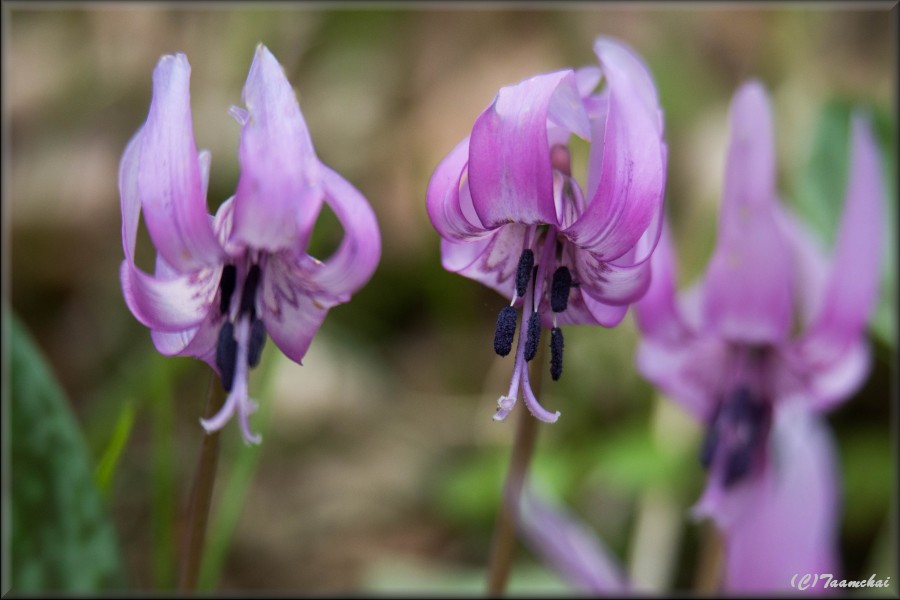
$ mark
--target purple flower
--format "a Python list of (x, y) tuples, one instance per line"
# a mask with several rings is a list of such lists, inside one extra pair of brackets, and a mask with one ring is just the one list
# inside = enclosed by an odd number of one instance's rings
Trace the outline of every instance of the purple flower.
[(525, 542), (542, 561), (550, 566), (568, 582), (582, 592), (595, 595), (624, 594), (632, 591), (633, 587), (612, 553), (605, 546), (602, 541), (581, 521), (560, 506), (538, 495), (532, 490), (528, 490), (521, 498), (517, 524)]
[(728, 153), (717, 245), (702, 281), (676, 299), (674, 258), (666, 229), (652, 258), (653, 280), (645, 297), (635, 306), (638, 325), (644, 336), (638, 348), (637, 365), (641, 373), (707, 426), (699, 460), (709, 472), (708, 486), (694, 513), (713, 518), (726, 535), (728, 588), (741, 590), (787, 588), (794, 573), (833, 573), (836, 566), (837, 480), (832, 443), (821, 414), (852, 395), (866, 378), (870, 362), (865, 326), (876, 300), (879, 279), (884, 200), (877, 152), (868, 123), (859, 115), (853, 117), (851, 165), (842, 219), (830, 264), (814, 237), (777, 201), (773, 122), (766, 92), (759, 82), (748, 82), (737, 91), (731, 107), (731, 141)]
[[(526, 404), (535, 417), (551, 423), (559, 417), (539, 405), (531, 388), (526, 364), (536, 353), (542, 328), (550, 328), (551, 374), (555, 380), (561, 375), (563, 340), (560, 324), (599, 324), (610, 328), (622, 320), (629, 304), (641, 296), (649, 283), (649, 260), (659, 234), (666, 161), (662, 116), (654, 85), (645, 64), (628, 48), (612, 39), (598, 38), (593, 47), (601, 65), (542, 74), (500, 90), (492, 104), (476, 120), (469, 136), (457, 145), (436, 169), (428, 186), (427, 207), (431, 221), (441, 237), (442, 264), (447, 270), (474, 279), (512, 299), (499, 315), (494, 348), (501, 357), (511, 352), (519, 305), (524, 310), (510, 389), (499, 401), (495, 419), (504, 420), (516, 402), (522, 384)], [(573, 134), (591, 142), (584, 188), (572, 175), (568, 142)]]
[[(218, 430), (237, 412), (245, 441), (252, 444), (261, 440), (250, 431), (248, 417), (257, 407), (247, 394), (248, 370), (258, 363), (267, 333), (287, 356), (299, 364), (330, 307), (343, 303), (370, 278), (380, 258), (380, 238), (374, 213), (362, 195), (343, 178), (318, 160), (294, 93), (280, 64), (265, 46), (259, 44), (242, 94), (246, 110), (235, 107), (230, 111), (242, 126), (239, 151), (241, 170), (235, 195), (224, 202), (214, 217), (207, 213), (206, 196), (211, 154), (195, 149), (189, 91), (190, 66), (184, 54), (163, 56), (153, 73), (153, 96), (147, 121), (130, 141), (121, 160), (119, 176), (125, 257), (120, 270), (125, 301), (136, 318), (151, 330), (152, 341), (161, 354), (194, 356), (207, 362), (218, 372), (228, 395), (222, 410), (210, 420), (200, 420), (206, 431)], [(310, 233), (324, 202), (333, 210), (346, 232), (340, 246), (328, 260), (321, 261), (307, 254)], [(155, 274), (150, 276), (135, 265), (134, 254), (139, 219), (142, 215), (157, 252)]]

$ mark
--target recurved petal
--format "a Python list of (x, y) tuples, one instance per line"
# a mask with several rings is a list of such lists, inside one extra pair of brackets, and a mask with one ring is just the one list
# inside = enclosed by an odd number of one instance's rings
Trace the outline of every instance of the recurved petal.
[(814, 366), (841, 360), (839, 355), (850, 350), (863, 334), (868, 319), (875, 305), (881, 273), (882, 241), (884, 237), (884, 191), (877, 147), (868, 122), (860, 115), (854, 115), (852, 125), (852, 145), (850, 173), (840, 227), (821, 306), (808, 331), (799, 341), (799, 350)]
[[(120, 164), (119, 181), (122, 216), (122, 233), (125, 258), (120, 267), (120, 279), (126, 304), (140, 323), (152, 329), (173, 332), (195, 327), (204, 319), (215, 292), (214, 284), (211, 280), (218, 269), (212, 268), (193, 271), (188, 274), (182, 274), (179, 269), (169, 264), (161, 251), (157, 258), (157, 272), (154, 277), (140, 270), (133, 261), (138, 227), (141, 214), (141, 204), (138, 192), (139, 185), (140, 157), (144, 134), (143, 128), (132, 139), (126, 148)], [(204, 214), (204, 218), (209, 221), (210, 217)]]
[(292, 360), (300, 364), (314, 337), (330, 308), (349, 299), (349, 294), (334, 295), (316, 286), (310, 274), (314, 267), (303, 262), (312, 262), (309, 258), (298, 261), (289, 253), (269, 256), (265, 265), (260, 294), (261, 316), (269, 335), (281, 351)]
[(650, 260), (650, 283), (645, 294), (635, 305), (635, 316), (638, 327), (643, 335), (661, 341), (675, 341), (686, 335), (686, 328), (679, 314), (676, 302), (676, 261), (667, 221), (663, 226), (659, 242)]
[(626, 305), (640, 298), (645, 292), (650, 282), (650, 263), (620, 266), (610, 262), (601, 261), (586, 251), (575, 251), (575, 271), (577, 283), (583, 293), (600, 302), (613, 305)]
[(822, 304), (826, 296), (825, 288), (829, 273), (829, 265), (823, 246), (797, 217), (783, 206), (775, 211), (776, 220), (782, 236), (791, 250), (793, 281), (793, 295), (799, 326), (804, 330), (808, 330), (814, 318), (820, 313)]
[(731, 140), (727, 157), (723, 197), (719, 220), (717, 244), (706, 273), (703, 299), (707, 325), (719, 335), (731, 340), (748, 343), (779, 343), (788, 334), (792, 316), (791, 286), (792, 270), (788, 246), (776, 224), (775, 159), (772, 121), (766, 92), (758, 82), (750, 82), (742, 86), (735, 95), (731, 109)]
[(381, 253), (381, 239), (375, 214), (365, 197), (353, 186), (341, 176), (327, 166), (321, 165), (321, 174), (325, 201), (337, 217), (344, 231), (344, 235), (337, 250), (314, 270), (311, 277), (316, 287), (336, 296), (348, 295), (354, 293), (370, 279), (378, 264)]
[(148, 230), (156, 248), (173, 267), (184, 273), (215, 265), (221, 260), (224, 254), (211, 228), (204, 191), (205, 183), (193, 135), (189, 88), (190, 66), (184, 54), (162, 56), (153, 74), (153, 97), (146, 123), (126, 151), (120, 166), (120, 190), (122, 194), (123, 216), (128, 213), (127, 223), (136, 223), (134, 204), (141, 204)]
[(726, 584), (729, 590), (740, 592), (767, 592), (791, 589), (791, 581), (795, 574), (829, 574), (840, 577), (837, 555), (838, 493), (834, 448), (829, 434), (822, 421), (797, 404), (778, 411), (772, 437), (770, 470), (755, 490), (744, 491), (749, 495), (732, 522), (725, 530), (726, 548)]
[(299, 246), (305, 248), (311, 228), (317, 217), (322, 204), (322, 191), (319, 184), (320, 164), (315, 154), (310, 136), (295, 94), (280, 64), (266, 47), (259, 44), (242, 93), (249, 115), (241, 130), (239, 153), (241, 171), (235, 196), (233, 242), (272, 252)]
[(524, 249), (528, 227), (517, 223), (510, 223), (481, 238), (465, 242), (457, 242), (441, 239), (442, 265), (446, 270), (474, 280), (497, 291), (507, 298), (512, 298), (515, 288), (515, 276), (519, 259)]
[[(558, 314), (557, 322), (561, 325), (580, 324), (595, 324), (609, 328), (617, 326), (624, 318), (628, 308), (628, 304), (608, 304), (595, 299), (580, 289), (572, 291), (568, 306), (564, 312)], [(546, 327), (552, 326), (552, 316), (547, 304), (544, 313)]]
[(443, 238), (455, 241), (466, 241), (484, 235), (486, 231), (475, 212), (468, 186), (467, 166), (469, 155), (469, 138), (466, 137), (443, 159), (434, 172), (429, 182), (426, 194), (426, 206), (429, 217), (434, 227)]
[(594, 594), (627, 591), (630, 587), (621, 568), (599, 538), (572, 515), (542, 499), (532, 492), (525, 492), (522, 497), (519, 525), (530, 548), (572, 585), (584, 592)]
[(215, 361), (216, 346), (221, 320), (217, 320), (213, 315), (208, 315), (200, 326), (180, 331), (170, 332), (155, 330), (151, 330), (151, 338), (158, 352), (166, 356), (190, 356), (195, 357), (206, 362), (218, 373), (218, 368)]
[(636, 367), (641, 374), (661, 391), (703, 423), (711, 416), (722, 373), (726, 367), (728, 349), (726, 344), (717, 338), (692, 336), (668, 341), (660, 341), (651, 337), (643, 337), (639, 343), (636, 358)]
[(124, 298), (127, 305), (137, 320), (151, 329), (170, 332), (179, 331), (195, 327), (204, 319), (214, 298), (218, 281), (215, 277), (216, 269), (210, 269), (188, 275), (178, 275), (170, 278), (154, 277), (147, 274), (126, 259), (121, 264), (120, 275)]
[(485, 227), (492, 228), (511, 222), (531, 224), (543, 223), (557, 225), (553, 194), (553, 182), (548, 139), (548, 123), (560, 126), (588, 139), (590, 135), (589, 123), (580, 98), (573, 70), (565, 70), (536, 76), (500, 90), (491, 106), (480, 115), (473, 126), (469, 147), (469, 184), (476, 213)]
[(617, 259), (633, 247), (662, 209), (667, 154), (662, 137), (661, 115), (653, 83), (648, 71), (634, 53), (619, 43), (601, 37), (594, 46), (606, 80), (605, 93), (598, 98), (606, 107), (605, 120), (592, 118), (592, 142), (588, 162), (588, 205), (581, 217), (566, 230), (567, 235), (579, 246), (607, 261)]

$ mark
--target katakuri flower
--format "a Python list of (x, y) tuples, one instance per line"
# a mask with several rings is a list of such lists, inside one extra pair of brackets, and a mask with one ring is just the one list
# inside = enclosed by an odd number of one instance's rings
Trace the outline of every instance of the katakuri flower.
[(539, 494), (529, 486), (521, 497), (518, 514), (517, 527), (525, 542), (538, 558), (553, 569), (567, 582), (580, 592), (594, 595), (627, 594), (636, 590), (614, 556), (599, 537), (581, 520), (557, 503)]
[[(150, 330), (156, 349), (164, 355), (191, 355), (205, 361), (218, 372), (228, 396), (219, 414), (200, 422), (207, 431), (219, 430), (237, 412), (245, 442), (258, 444), (260, 437), (251, 433), (248, 418), (257, 405), (248, 395), (248, 370), (258, 363), (267, 333), (290, 360), (300, 363), (329, 308), (345, 302), (371, 278), (380, 256), (380, 237), (374, 213), (364, 197), (341, 176), (318, 160), (294, 92), (280, 64), (265, 46), (259, 44), (242, 93), (246, 109), (232, 107), (230, 113), (241, 125), (239, 150), (240, 172), (236, 193), (222, 204), (214, 218), (207, 213), (206, 197), (211, 154), (195, 147), (189, 91), (190, 66), (184, 54), (162, 56), (153, 73), (153, 96), (146, 122), (129, 143), (121, 160), (119, 176), (125, 257), (120, 270), (124, 298), (133, 315)], [(310, 234), (324, 203), (332, 209), (345, 231), (338, 249), (324, 262), (307, 254)], [(141, 213), (157, 253), (155, 271), (152, 277), (136, 266), (134, 256), (138, 226)]]
[[(617, 41), (599, 37), (593, 46), (600, 65), (541, 74), (500, 90), (492, 104), (476, 120), (470, 134), (442, 160), (431, 178), (427, 193), (427, 210), (432, 223), (440, 235), (443, 268), (485, 284), (512, 300), (498, 317), (493, 348), (501, 357), (510, 353), (516, 328), (517, 307), (524, 308), (510, 391), (499, 399), (495, 419), (502, 420), (512, 411), (522, 385), (526, 404), (536, 418), (554, 423), (560, 415), (542, 408), (532, 392), (526, 363), (535, 356), (543, 327), (550, 329), (551, 375), (555, 381), (562, 374), (563, 324), (592, 324), (613, 327), (622, 320), (629, 304), (642, 296), (649, 282), (649, 260), (659, 236), (667, 153), (663, 137), (663, 121), (655, 87), (647, 67), (633, 51)], [(573, 134), (591, 142), (585, 188), (574, 178), (571, 170), (569, 140)]]
[(787, 588), (794, 573), (833, 573), (836, 567), (837, 485), (833, 446), (821, 414), (850, 397), (864, 381), (871, 363), (865, 325), (876, 303), (880, 269), (884, 195), (877, 150), (868, 122), (861, 114), (853, 117), (849, 176), (842, 218), (830, 264), (814, 236), (777, 200), (773, 116), (763, 85), (752, 80), (738, 90), (731, 105), (731, 138), (727, 159), (717, 244), (702, 281), (676, 299), (674, 257), (666, 229), (652, 258), (653, 282), (635, 309), (642, 336), (636, 362), (643, 375), (707, 426), (699, 460), (710, 473), (706, 490), (694, 514), (713, 518), (726, 537), (728, 588), (739, 590)]

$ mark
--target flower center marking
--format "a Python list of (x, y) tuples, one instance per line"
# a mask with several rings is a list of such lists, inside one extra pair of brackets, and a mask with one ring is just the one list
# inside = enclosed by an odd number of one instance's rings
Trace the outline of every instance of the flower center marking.
[(746, 385), (738, 385), (731, 393), (727, 395), (709, 424), (705, 438), (701, 446), (700, 461), (705, 468), (710, 468), (717, 458), (722, 461), (722, 474), (724, 487), (729, 488), (747, 477), (763, 451), (771, 418), (771, 407), (762, 395), (755, 393)]

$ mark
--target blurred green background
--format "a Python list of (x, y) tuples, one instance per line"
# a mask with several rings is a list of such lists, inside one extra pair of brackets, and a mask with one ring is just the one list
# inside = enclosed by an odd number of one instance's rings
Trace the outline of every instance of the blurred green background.
[[(250, 386), (263, 407), (251, 422), (265, 437), (260, 448), (245, 448), (234, 423), (225, 429), (202, 583), (204, 589), (309, 593), (421, 591), (480, 592), (514, 424), (491, 421), (497, 397), (506, 390), (513, 365), (492, 352), (493, 325), (504, 298), (440, 267), (439, 240), (425, 212), (425, 187), (435, 166), (466, 133), (500, 87), (541, 72), (593, 63), (592, 42), (597, 34), (618, 37), (643, 55), (656, 80), (665, 114), (669, 161), (667, 199), (684, 287), (702, 271), (713, 247), (727, 136), (727, 107), (732, 93), (745, 78), (758, 77), (771, 92), (777, 130), (779, 189), (827, 241), (833, 233), (844, 194), (848, 114), (856, 106), (871, 111), (882, 147), (891, 213), (882, 302), (872, 326), (875, 364), (865, 388), (828, 416), (839, 447), (843, 478), (842, 553), (847, 578), (896, 576), (896, 440), (889, 425), (896, 359), (896, 7), (840, 5), (584, 4), (329, 4), (78, 4), (4, 3), (4, 301), (20, 324), (4, 321), (5, 367), (14, 382), (4, 400), (4, 526), (10, 523), (8, 490), (21, 506), (4, 541), (5, 572), (19, 591), (170, 588), (202, 429), (199, 425), (210, 379), (206, 365), (191, 358), (161, 358), (122, 300), (118, 276), (122, 253), (116, 166), (126, 143), (147, 117), (153, 67), (163, 53), (185, 52), (192, 66), (191, 92), (197, 145), (211, 150), (210, 211), (233, 193), (238, 177), (238, 126), (225, 112), (239, 97), (256, 44), (263, 41), (281, 62), (296, 90), (319, 157), (364, 193), (379, 216), (384, 255), (373, 279), (350, 303), (331, 310), (301, 367), (285, 359), (270, 343)], [(696, 459), (700, 428), (638, 376), (632, 364), (637, 336), (631, 315), (616, 329), (568, 328), (565, 377), (538, 393), (545, 406), (564, 413), (557, 425), (540, 427), (534, 469), (541, 482), (597, 531), (643, 590), (703, 590), (716, 559), (708, 525), (691, 521), (687, 511), (701, 492), (705, 476)], [(521, 547), (513, 571), (512, 591), (567, 590), (567, 586)], [(332, 216), (322, 216), (313, 247), (325, 255), (342, 233)], [(149, 270), (154, 251), (145, 235), (139, 242), (139, 263)], [(10, 397), (28, 400), (10, 411)]]

